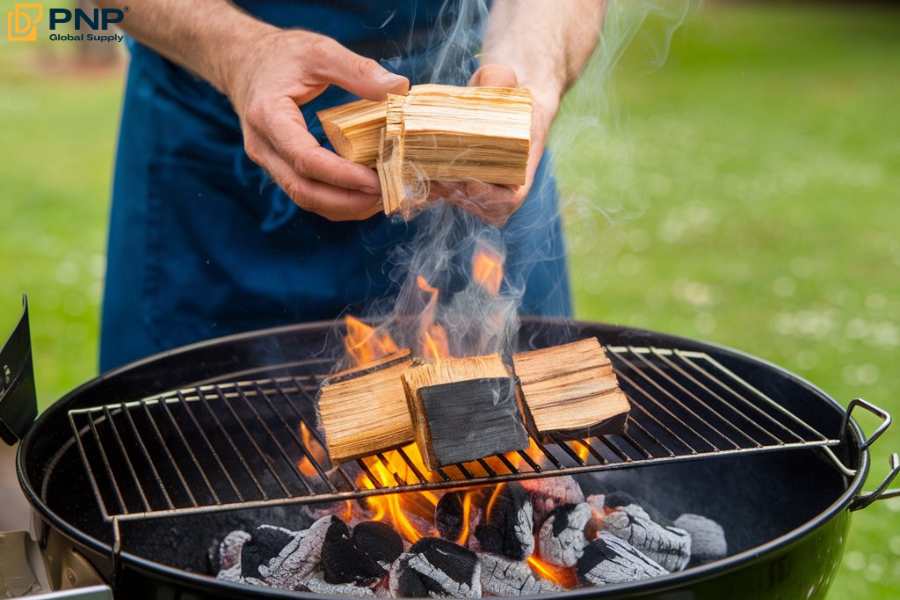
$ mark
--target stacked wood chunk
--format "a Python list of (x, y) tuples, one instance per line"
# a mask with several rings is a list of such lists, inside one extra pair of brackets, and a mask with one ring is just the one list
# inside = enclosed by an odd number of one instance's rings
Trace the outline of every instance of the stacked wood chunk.
[(413, 421), (416, 441), (428, 467), (433, 470), (443, 466), (528, 447), (528, 439), (516, 398), (514, 382), (498, 354), (478, 357), (452, 358), (408, 369), (402, 376)]
[(338, 154), (354, 162), (374, 167), (379, 153), (379, 144), (385, 121), (386, 109), (385, 102), (381, 102), (363, 99), (321, 111), (317, 115), (329, 140)]
[(627, 398), (620, 388), (611, 363), (596, 338), (588, 338), (576, 342), (513, 355), (514, 370), (519, 380), (523, 401), (534, 433), (542, 436), (551, 433), (570, 434), (578, 437), (623, 431), (630, 406)]
[(383, 450), (408, 444), (414, 440), (412, 424), (400, 375), (412, 365), (409, 350), (405, 350), (358, 368), (333, 374), (321, 387), (318, 404), (319, 416), (330, 458), (334, 463), (372, 454)]
[(465, 87), (429, 84), (412, 87), (406, 96), (389, 95), (385, 103), (360, 101), (318, 113), (327, 136), (341, 156), (365, 164), (376, 162), (381, 180), (384, 209), (387, 214), (399, 214), (407, 219), (424, 205), (430, 181), (476, 181), (493, 184), (520, 185), (524, 183), (530, 146), (532, 99), (529, 91), (523, 88)]
[(595, 337), (571, 343), (513, 355), (514, 378), (498, 355), (443, 359), (425, 364), (413, 361), (407, 349), (357, 368), (332, 375), (320, 389), (319, 414), (330, 457), (336, 462), (362, 457), (416, 441), (429, 470), (529, 447), (528, 432), (551, 443), (556, 435), (581, 437), (624, 432), (630, 404), (620, 387), (610, 361)]

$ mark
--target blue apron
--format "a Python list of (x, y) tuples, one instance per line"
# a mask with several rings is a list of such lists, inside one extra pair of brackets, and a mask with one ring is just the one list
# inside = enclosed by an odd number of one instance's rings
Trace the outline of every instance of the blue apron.
[[(359, 222), (333, 223), (298, 208), (243, 152), (239, 122), (227, 99), (211, 86), (142, 45), (129, 40), (131, 54), (120, 127), (113, 188), (102, 321), (100, 368), (104, 371), (148, 355), (202, 339), (293, 322), (334, 318), (345, 310), (359, 313), (372, 301), (396, 292), (386, 272), (390, 250), (413, 237), (416, 225), (392, 221), (381, 215)], [(442, 0), (422, 0), (395, 4), (365, 0), (326, 0), (301, 2), (246, 0), (237, 4), (261, 19), (282, 27), (300, 27), (325, 34), (405, 75), (415, 83), (427, 80), (431, 61), (426, 41), (436, 22)], [(571, 306), (556, 188), (545, 155), (531, 195), (502, 231), (508, 249), (507, 275), (526, 288), (521, 309), (522, 314), (569, 315)], [(334, 85), (302, 109), (311, 131), (322, 143), (326, 142), (315, 112), (354, 98)]]

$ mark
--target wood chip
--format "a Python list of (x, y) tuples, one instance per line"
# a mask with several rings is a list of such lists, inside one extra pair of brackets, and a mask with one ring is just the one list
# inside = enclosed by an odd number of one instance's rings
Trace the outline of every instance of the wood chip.
[(528, 440), (517, 401), (512, 379), (498, 354), (478, 357), (451, 358), (409, 369), (402, 374), (413, 421), (416, 441), (428, 467), (433, 470), (439, 467), (528, 447)]
[(387, 357), (356, 369), (336, 373), (321, 386), (318, 402), (319, 420), (324, 431), (329, 456), (333, 462), (341, 462), (408, 444), (414, 440), (413, 429), (401, 376), (413, 364), (407, 349), (398, 354)]
[(514, 369), (520, 383), (520, 388), (530, 424), (537, 434), (560, 433), (568, 436), (583, 437), (605, 433), (618, 433), (623, 431), (630, 406), (627, 398), (620, 388), (611, 363), (596, 338), (588, 338), (574, 342), (513, 355)]

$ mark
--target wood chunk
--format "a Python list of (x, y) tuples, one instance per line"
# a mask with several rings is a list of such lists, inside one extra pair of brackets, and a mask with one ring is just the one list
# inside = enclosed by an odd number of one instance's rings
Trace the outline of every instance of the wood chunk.
[(339, 155), (351, 161), (374, 167), (378, 156), (380, 135), (385, 123), (386, 102), (363, 99), (320, 111), (317, 115), (329, 140)]
[(514, 369), (520, 384), (520, 389), (530, 425), (536, 433), (543, 437), (550, 432), (579, 437), (624, 431), (630, 403), (620, 388), (611, 363), (596, 338), (587, 338), (571, 343), (513, 355)]
[(528, 437), (522, 422), (521, 412), (517, 402), (513, 381), (499, 355), (477, 357), (451, 358), (409, 369), (402, 376), (414, 428), (416, 441), (429, 469), (466, 461), (528, 447)]
[(400, 375), (412, 365), (408, 349), (398, 353), (356, 369), (340, 372), (334, 375), (321, 386), (318, 402), (319, 420), (324, 431), (326, 444), (332, 462), (345, 461), (411, 443), (414, 438), (412, 424)]
[(318, 115), (328, 138), (339, 154), (348, 159), (377, 168), (382, 189), (383, 208), (386, 214), (411, 218), (426, 204), (430, 181), (477, 181), (496, 184), (520, 185), (525, 182), (531, 135), (532, 99), (529, 90), (522, 88), (470, 87), (428, 84), (413, 86), (407, 95), (388, 94), (385, 102), (362, 100), (321, 111)]
[(488, 183), (519, 185), (524, 184), (530, 143), (532, 99), (529, 91), (524, 88), (468, 87), (428, 84), (413, 87), (401, 102), (387, 103), (388, 129), (394, 121), (402, 124), (402, 130), (396, 133), (404, 137), (405, 159), (414, 162), (427, 178), (437, 180), (476, 180)]

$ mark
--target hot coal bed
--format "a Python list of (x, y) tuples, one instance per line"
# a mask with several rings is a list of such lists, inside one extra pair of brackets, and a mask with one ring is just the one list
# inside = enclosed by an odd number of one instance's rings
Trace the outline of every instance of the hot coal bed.
[(429, 523), (407, 514), (406, 529), (414, 527), (414, 533), (400, 531), (383, 521), (370, 520), (374, 513), (364, 508), (364, 500), (354, 506), (304, 510), (303, 526), (294, 528), (262, 523), (229, 532), (220, 540), (213, 540), (209, 552), (210, 571), (222, 580), (290, 590), (350, 596), (478, 598), (484, 596), (513, 596), (549, 593), (585, 586), (599, 586), (645, 580), (725, 557), (728, 553), (727, 534), (716, 521), (697, 514), (666, 515), (665, 505), (655, 506), (650, 501), (612, 490), (601, 492), (602, 484), (590, 476), (584, 476), (586, 491), (574, 477), (566, 476), (505, 483), (471, 492), (453, 491), (441, 494)]

